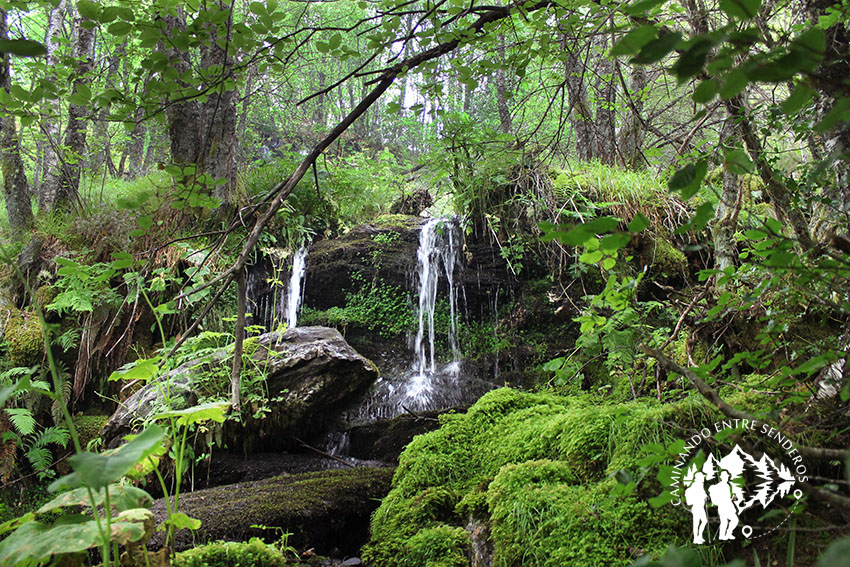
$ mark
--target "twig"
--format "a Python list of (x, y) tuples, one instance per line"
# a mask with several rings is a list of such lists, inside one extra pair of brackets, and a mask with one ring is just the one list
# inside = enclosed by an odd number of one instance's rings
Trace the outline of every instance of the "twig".
[(308, 444), (296, 436), (291, 437), (298, 442), (301, 446), (317, 453), (318, 454), (336, 461), (341, 463), (347, 466), (352, 468), (356, 468), (356, 466), (336, 456), (323, 451), (312, 446)]
[[(737, 409), (730, 405), (713, 389), (692, 370), (681, 366), (662, 353), (642, 344), (638, 348), (643, 353), (657, 360), (660, 366), (667, 370), (687, 378), (697, 390), (726, 416), (735, 419), (757, 420), (756, 418), (747, 412)], [(842, 460), (846, 458), (847, 450), (799, 446), (795, 447), (801, 455), (812, 458), (824, 460)], [(850, 498), (838, 497), (847, 501), (845, 505), (850, 506)], [(770, 423), (763, 420), (758, 420), (764, 423)]]

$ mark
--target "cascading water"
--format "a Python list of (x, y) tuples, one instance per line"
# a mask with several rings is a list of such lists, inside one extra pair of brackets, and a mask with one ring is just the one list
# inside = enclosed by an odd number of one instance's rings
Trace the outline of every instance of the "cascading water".
[(252, 324), (262, 325), (268, 330), (274, 330), (284, 321), (289, 329), (296, 326), (304, 291), (304, 283), (308, 250), (305, 245), (296, 251), (292, 258), (289, 277), (285, 285), (283, 281), (284, 259), (271, 255), (265, 260), (249, 268), (247, 284), (247, 294), (249, 302), (248, 310), (252, 313)]
[(285, 320), (288, 328), (293, 328), (297, 326), (297, 318), (303, 298), (303, 283), (306, 273), (307, 246), (302, 246), (295, 254), (293, 258), (289, 283), (287, 288)]
[[(406, 391), (407, 396), (420, 405), (427, 404), (432, 388), (432, 379), (438, 372), (457, 376), (460, 370), (460, 353), (457, 340), (457, 291), (454, 284), (454, 268), (459, 264), (458, 227), (454, 219), (441, 219), (435, 218), (426, 222), (421, 229), (417, 254), (418, 306), (418, 329), (414, 345), (414, 372)], [(437, 304), (437, 294), (441, 274), (445, 274), (449, 307), (449, 320), (448, 341), (453, 360), (443, 368), (437, 368), (435, 343), (436, 339), (435, 316)]]

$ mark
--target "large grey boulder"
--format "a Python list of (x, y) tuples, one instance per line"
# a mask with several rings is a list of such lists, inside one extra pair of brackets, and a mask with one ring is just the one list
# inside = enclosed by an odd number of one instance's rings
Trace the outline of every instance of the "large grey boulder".
[[(226, 422), (225, 436), (231, 448), (239, 447), (247, 450), (284, 448), (295, 445), (294, 437), (305, 437), (317, 432), (360, 393), (374, 381), (378, 374), (375, 365), (355, 351), (335, 329), (321, 327), (297, 327), (283, 333), (275, 332), (260, 335), (252, 359), (257, 366), (264, 368), (269, 412), (260, 419), (253, 419), (250, 407), (244, 408), (241, 422)], [(229, 366), (232, 357), (225, 349), (204, 360), (186, 363), (169, 373), (168, 378), (147, 384), (123, 402), (104, 427), (103, 438), (110, 446), (151, 416), (169, 406), (178, 408), (193, 404), (197, 397), (193, 390), (195, 379), (210, 371), (213, 366)]]

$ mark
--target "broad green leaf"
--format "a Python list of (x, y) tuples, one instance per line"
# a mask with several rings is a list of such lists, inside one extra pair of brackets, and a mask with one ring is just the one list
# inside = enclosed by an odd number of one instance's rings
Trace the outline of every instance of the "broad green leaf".
[(707, 172), (708, 167), (706, 160), (701, 160), (696, 163), (689, 163), (675, 172), (668, 182), (668, 187), (671, 192), (680, 191), (684, 200), (688, 199), (697, 193)]
[(614, 45), (609, 54), (612, 57), (627, 55), (631, 55), (637, 53), (648, 43), (657, 37), (657, 27), (650, 25), (645, 25), (634, 29), (629, 32)]
[(730, 149), (725, 152), (724, 161), (724, 168), (728, 171), (737, 175), (741, 175), (752, 172), (754, 169), (754, 165), (747, 153), (741, 150), (735, 149)]
[(638, 0), (623, 7), (623, 10), (627, 15), (636, 16), (644, 14), (648, 12), (657, 6), (662, 4), (667, 0)]
[(640, 51), (632, 60), (633, 63), (640, 64), (645, 64), (654, 63), (662, 59), (674, 49), (681, 39), (681, 35), (677, 32), (663, 34), (662, 35), (643, 46)]
[(342, 35), (339, 33), (335, 33), (330, 39), (328, 43), (329, 50), (334, 50), (338, 48), (342, 41)]
[(761, 0), (720, 0), (719, 5), (722, 11), (726, 13), (730, 18), (743, 21), (751, 19), (757, 15), (761, 5)]
[(87, 486), (99, 489), (118, 481), (134, 466), (158, 449), (161, 445), (164, 432), (162, 428), (156, 425), (151, 425), (133, 439), (114, 451), (101, 454), (89, 452), (78, 453), (67, 459), (75, 472), (53, 482), (48, 490), (55, 491), (61, 488), (76, 488), (82, 486)]
[(114, 36), (123, 36), (127, 35), (132, 31), (133, 27), (130, 23), (122, 21), (118, 21), (111, 24), (107, 29), (110, 34)]
[(717, 94), (719, 90), (719, 82), (713, 79), (707, 79), (700, 82), (697, 86), (692, 96), (695, 103), (706, 103), (711, 101)]
[(173, 410), (157, 414), (153, 418), (154, 420), (167, 419), (177, 417), (177, 426), (187, 426), (201, 421), (212, 420), (220, 423), (225, 420), (227, 411), (230, 406), (230, 402), (212, 402), (180, 410)]
[(121, 369), (112, 372), (108, 379), (110, 381), (125, 380), (129, 381), (136, 380), (140, 380), (146, 382), (152, 379), (159, 373), (159, 369), (158, 365), (159, 357), (155, 357), (150, 359), (141, 359), (127, 365)]
[(846, 564), (848, 556), (850, 558), (850, 536), (846, 536), (831, 543), (825, 552), (820, 557), (818, 563), (818, 567), (833, 567)]
[[(80, 552), (102, 544), (97, 524), (90, 516), (65, 515), (51, 526), (35, 521), (28, 522), (15, 531), (0, 543), (0, 565), (31, 565), (43, 563), (55, 555)], [(141, 539), (145, 532), (143, 524), (137, 521), (122, 521), (117, 518), (112, 524), (112, 539), (121, 545)]]
[(14, 39), (10, 40), (0, 40), (0, 53), (9, 53), (13, 55), (25, 57), (32, 57), (44, 55), (47, 51), (44, 45), (35, 41), (24, 39)]
[(697, 40), (683, 53), (679, 57), (672, 67), (672, 70), (679, 80), (680, 84), (685, 82), (692, 77), (700, 73), (704, 68), (708, 55), (714, 47), (714, 42), (703, 38)]
[[(145, 491), (134, 486), (113, 484), (108, 487), (111, 505), (115, 507), (120, 511), (150, 506), (153, 501), (152, 497)], [(89, 497), (89, 492), (87, 488), (81, 487), (76, 489), (60, 494), (38, 509), (38, 514), (44, 514), (57, 509), (75, 506), (82, 506), (91, 507), (92, 503)], [(94, 506), (99, 507), (105, 503), (106, 488), (92, 491), (95, 499)]]
[(612, 253), (617, 252), (628, 244), (631, 238), (629, 233), (622, 232), (620, 233), (609, 234), (603, 237), (600, 242), (600, 249), (605, 252)]
[(193, 518), (182, 512), (176, 512), (169, 517), (163, 524), (173, 526), (176, 530), (183, 529), (198, 530), (201, 526), (202, 523), (200, 519)]
[(131, 267), (134, 262), (133, 256), (131, 254), (121, 251), (123, 252), (116, 252), (112, 253), (112, 257), (116, 260), (112, 264), (112, 268), (118, 270)]
[(16, 529), (25, 524), (35, 519), (35, 513), (29, 512), (24, 515), (7, 521), (0, 524), (0, 535), (2, 535)]
[(850, 121), (850, 97), (845, 97), (838, 100), (828, 112), (824, 116), (819, 123), (816, 124), (813, 129), (817, 132), (823, 134), (828, 132), (834, 128), (841, 122), (846, 122)]
[(797, 113), (812, 100), (815, 94), (815, 91), (804, 85), (801, 84), (796, 86), (789, 96), (781, 105), (783, 113), (790, 116)]
[(77, 3), (77, 10), (82, 17), (91, 20), (97, 20), (100, 13), (100, 8), (97, 3), (89, 0), (79, 0)]
[(675, 229), (675, 234), (683, 234), (691, 230), (698, 231), (702, 230), (714, 216), (714, 205), (710, 202), (705, 202), (698, 207), (696, 212), (688, 223)]
[(737, 95), (746, 87), (749, 82), (749, 78), (743, 70), (739, 69), (734, 69), (725, 75), (723, 85), (720, 87), (719, 92), (720, 97), (725, 100), (729, 99)]
[(650, 220), (641, 213), (639, 211), (628, 225), (628, 230), (632, 233), (638, 233), (644, 230), (650, 225)]

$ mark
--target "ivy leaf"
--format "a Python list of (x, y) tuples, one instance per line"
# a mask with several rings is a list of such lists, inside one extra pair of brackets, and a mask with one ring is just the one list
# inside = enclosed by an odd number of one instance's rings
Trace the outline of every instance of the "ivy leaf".
[(9, 53), (16, 56), (29, 57), (41, 56), (47, 53), (46, 47), (39, 42), (25, 39), (13, 39), (11, 40), (0, 40), (0, 53)]

